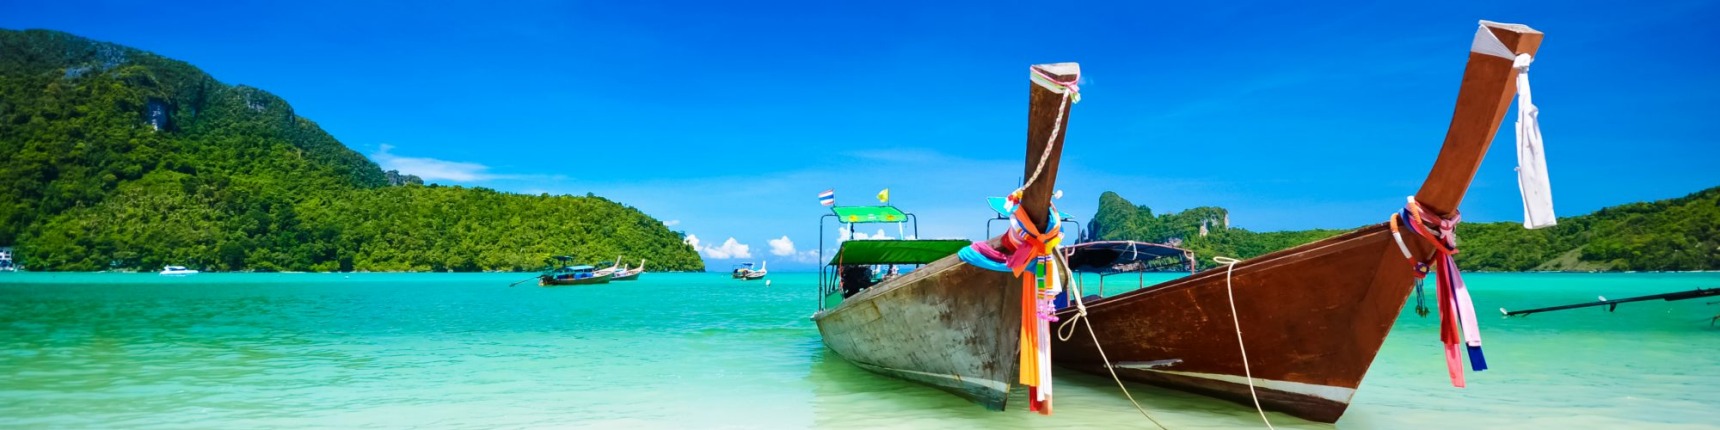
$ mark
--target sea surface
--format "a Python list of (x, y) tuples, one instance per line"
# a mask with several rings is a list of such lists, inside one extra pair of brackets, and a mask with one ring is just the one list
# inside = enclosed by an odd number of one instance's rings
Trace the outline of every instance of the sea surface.
[[(730, 280), (726, 274), (645, 273), (641, 281), (543, 289), (529, 282), (509, 287), (526, 274), (201, 274), (197, 275), (0, 273), (0, 428), (1057, 428), (1151, 428), (1110, 379), (1058, 370), (1054, 416), (1040, 416), (1021, 410), (990, 412), (940, 391), (868, 373), (827, 351), (809, 317), (815, 309), (815, 274), (776, 273), (768, 283)], [(1338, 428), (1434, 428), (1679, 429), (1720, 428), (1720, 328), (1711, 326), (1720, 298), (1630, 303), (1613, 312), (1592, 308), (1505, 319), (1493, 311), (1720, 286), (1718, 273), (1624, 274), (1532, 274), (1467, 274), (1481, 318), (1490, 370), (1468, 375), (1469, 388), (1451, 388), (1446, 377), (1434, 318), (1420, 318), (1406, 308)], [(1156, 419), (1173, 429), (1264, 427), (1251, 407), (1132, 383), (1128, 388)], [(1330, 428), (1281, 414), (1266, 414), (1278, 428)]]

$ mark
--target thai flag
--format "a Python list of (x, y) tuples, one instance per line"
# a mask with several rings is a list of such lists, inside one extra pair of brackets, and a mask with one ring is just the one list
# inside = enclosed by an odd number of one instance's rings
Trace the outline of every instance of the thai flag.
[(819, 200), (821, 205), (828, 206), (833, 206), (835, 202), (834, 193), (833, 189), (829, 190), (826, 190), (819, 194)]

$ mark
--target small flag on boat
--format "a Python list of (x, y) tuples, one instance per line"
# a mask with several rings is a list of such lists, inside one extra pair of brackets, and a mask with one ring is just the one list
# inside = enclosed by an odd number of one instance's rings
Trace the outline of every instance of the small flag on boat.
[(887, 204), (889, 197), (889, 192), (888, 188), (882, 190), (877, 194), (877, 198), (883, 203)]
[(819, 194), (819, 200), (821, 205), (828, 206), (833, 206), (835, 202), (833, 189), (829, 189), (831, 190), (826, 190)]

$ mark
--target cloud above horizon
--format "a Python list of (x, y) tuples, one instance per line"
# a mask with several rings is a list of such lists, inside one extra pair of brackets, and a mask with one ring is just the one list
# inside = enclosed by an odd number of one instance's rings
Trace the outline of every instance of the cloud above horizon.
[(458, 182), (476, 182), (497, 178), (488, 173), (489, 167), (483, 164), (451, 161), (422, 157), (404, 157), (391, 153), (395, 146), (388, 144), (381, 144), (379, 150), (369, 156), (385, 170), (397, 170), (405, 174), (415, 175), (427, 181), (435, 181), (442, 180)]
[(735, 238), (731, 237), (719, 245), (715, 246), (707, 246), (702, 250), (707, 257), (714, 259), (751, 258), (750, 247), (749, 245), (739, 243)]
[(806, 262), (813, 262), (817, 260), (817, 250), (798, 250), (793, 242), (786, 234), (781, 237), (769, 240), (770, 253), (776, 256), (787, 257), (792, 261), (805, 263)]

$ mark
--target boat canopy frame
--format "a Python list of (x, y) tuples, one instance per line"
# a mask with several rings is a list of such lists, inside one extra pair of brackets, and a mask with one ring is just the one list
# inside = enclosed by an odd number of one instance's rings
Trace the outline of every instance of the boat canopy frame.
[(841, 270), (826, 258), (825, 233), (825, 222), (830, 219), (836, 219), (839, 225), (846, 223), (852, 238), (856, 226), (862, 224), (887, 224), (910, 225), (913, 237), (919, 237), (917, 216), (910, 212), (906, 212), (892, 205), (875, 206), (831, 206), (830, 212), (820, 217), (818, 234), (819, 240), (818, 252), (819, 270), (819, 286), (818, 303), (821, 311), (827, 307), (825, 298), (830, 294), (839, 290), (840, 286), (836, 276)]
[[(1097, 273), (1099, 278), (1098, 295), (1103, 296), (1105, 278), (1116, 275), (1137, 274), (1137, 287), (1145, 287), (1144, 273), (1151, 272), (1185, 271), (1192, 274), (1196, 271), (1197, 263), (1194, 251), (1170, 245), (1136, 241), (1091, 241), (1068, 246), (1061, 249), (1070, 264), (1070, 270), (1077, 273)], [(1076, 277), (1076, 282), (1081, 282), (1080, 277)]]

